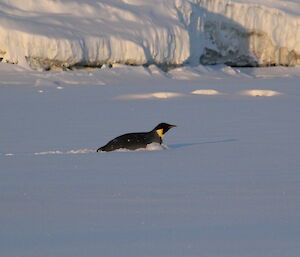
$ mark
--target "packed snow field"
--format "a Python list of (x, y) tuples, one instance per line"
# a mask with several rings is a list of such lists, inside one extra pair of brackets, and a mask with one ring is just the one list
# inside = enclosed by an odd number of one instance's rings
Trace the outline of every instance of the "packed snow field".
[[(62, 72), (57, 71), (41, 72), (27, 70), (17, 65), (0, 64), (1, 151), (0, 160), (0, 234), (1, 256), (43, 257), (95, 257), (104, 256), (123, 257), (127, 256), (164, 257), (168, 256), (243, 257), (298, 257), (300, 250), (300, 173), (300, 134), (300, 109), (299, 68), (284, 68), (234, 69), (226, 66), (206, 67), (202, 66), (177, 68), (167, 73), (154, 66), (146, 68), (117, 65), (111, 69), (90, 69)], [(167, 149), (155, 147), (141, 151), (126, 151), (106, 153), (96, 153), (96, 149), (115, 137), (124, 133), (150, 130), (160, 122), (167, 122), (178, 125), (166, 134), (164, 143)]]
[[(260, 0), (151, 0), (42, 0), (38, 1), (0, 0), (0, 257), (266, 257), (299, 257), (300, 247), (300, 118), (300, 66), (300, 8), (300, 1)], [(160, 122), (178, 125), (165, 135), (163, 145), (152, 144), (145, 149), (133, 151), (95, 152), (111, 139), (124, 133), (150, 131)], [(267, 66), (284, 65), (270, 68), (233, 68), (228, 66)], [(201, 64), (217, 64), (217, 66), (205, 66)]]

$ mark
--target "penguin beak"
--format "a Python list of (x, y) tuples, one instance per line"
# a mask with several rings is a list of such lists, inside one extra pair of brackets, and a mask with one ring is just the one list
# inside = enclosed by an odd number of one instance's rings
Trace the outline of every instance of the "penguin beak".
[(168, 129), (169, 127), (169, 129), (174, 127), (178, 127), (175, 125), (169, 125)]

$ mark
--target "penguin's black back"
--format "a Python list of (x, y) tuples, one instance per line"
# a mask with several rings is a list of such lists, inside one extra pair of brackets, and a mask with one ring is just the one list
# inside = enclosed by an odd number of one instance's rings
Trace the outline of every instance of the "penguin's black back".
[(122, 135), (108, 142), (105, 146), (101, 147), (97, 150), (97, 152), (102, 151), (107, 151), (105, 152), (113, 151), (119, 149), (123, 149), (135, 150), (141, 148), (146, 148), (147, 145), (155, 142), (161, 144), (162, 140), (160, 136), (154, 131), (149, 131), (151, 132), (146, 132), (130, 133)]

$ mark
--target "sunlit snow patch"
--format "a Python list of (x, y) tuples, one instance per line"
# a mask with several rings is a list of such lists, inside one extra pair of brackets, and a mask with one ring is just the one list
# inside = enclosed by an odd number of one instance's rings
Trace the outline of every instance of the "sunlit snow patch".
[(8, 157), (16, 155), (12, 153), (2, 153), (4, 154), (0, 154), (1, 155)]
[(237, 69), (235, 69), (229, 66), (227, 66), (223, 68), (222, 67), (221, 71), (228, 75), (234, 76), (239, 74), (241, 72)]
[(153, 92), (155, 93), (141, 94), (131, 94), (121, 95), (114, 98), (115, 99), (120, 100), (124, 100), (141, 99), (139, 100), (148, 99), (164, 99), (180, 97), (186, 96), (184, 94), (173, 92)]
[(93, 149), (76, 149), (74, 150), (65, 151), (55, 150), (51, 151), (39, 152), (34, 153), (34, 155), (46, 155), (63, 154), (85, 154), (95, 152), (95, 150)]
[(269, 97), (281, 95), (282, 93), (277, 91), (269, 90), (260, 90), (257, 89), (253, 90), (245, 90), (238, 93), (241, 95), (248, 96), (252, 96), (259, 97), (257, 96)]
[(221, 95), (222, 93), (216, 90), (212, 89), (198, 89), (200, 90), (195, 90), (191, 92), (192, 94), (201, 95)]

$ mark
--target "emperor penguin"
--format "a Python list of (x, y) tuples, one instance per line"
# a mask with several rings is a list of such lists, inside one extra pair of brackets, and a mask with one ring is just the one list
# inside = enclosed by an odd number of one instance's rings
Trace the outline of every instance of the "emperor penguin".
[(108, 152), (120, 149), (136, 150), (137, 149), (146, 148), (148, 144), (155, 143), (162, 144), (164, 135), (168, 130), (174, 127), (176, 127), (176, 125), (171, 125), (167, 123), (159, 123), (155, 128), (148, 132), (144, 132), (130, 133), (119, 136), (115, 138), (110, 141), (105, 145), (96, 150), (98, 151), (96, 152)]

